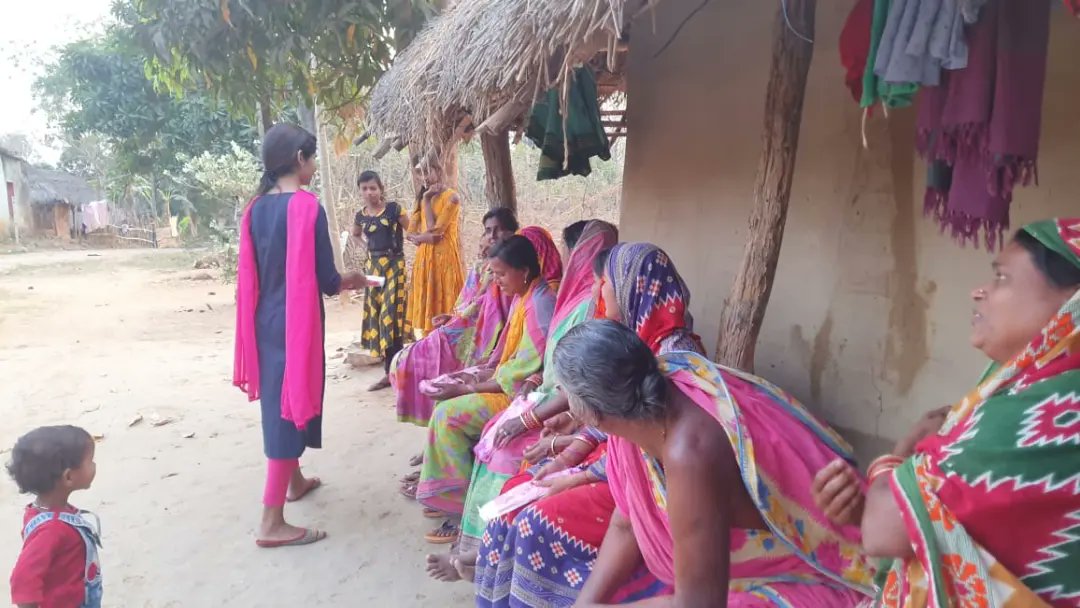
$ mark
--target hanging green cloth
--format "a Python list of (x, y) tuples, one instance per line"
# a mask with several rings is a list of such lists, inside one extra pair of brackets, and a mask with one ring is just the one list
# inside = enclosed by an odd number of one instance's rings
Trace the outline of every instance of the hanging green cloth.
[[(591, 174), (590, 158), (597, 157), (605, 161), (611, 158), (609, 143), (602, 124), (596, 83), (591, 69), (582, 67), (575, 70), (568, 95), (568, 115), (565, 124), (560, 109), (559, 90), (551, 89), (532, 107), (526, 137), (541, 149), (541, 157), (537, 177), (540, 181), (560, 178), (570, 174), (584, 176)], [(565, 158), (568, 150), (569, 158)]]
[(874, 105), (880, 100), (889, 108), (906, 107), (912, 105), (915, 95), (919, 88), (918, 83), (888, 83), (878, 77), (875, 73), (875, 63), (892, 6), (893, 0), (875, 0), (873, 10), (870, 51), (863, 75), (863, 94), (860, 105), (864, 108), (868, 108)]

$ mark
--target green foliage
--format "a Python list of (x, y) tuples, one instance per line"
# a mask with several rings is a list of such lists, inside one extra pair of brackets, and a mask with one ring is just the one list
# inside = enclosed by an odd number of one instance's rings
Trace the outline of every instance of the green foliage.
[(234, 143), (228, 153), (216, 154), (209, 152), (193, 157), (183, 157), (182, 174), (181, 180), (199, 195), (191, 201), (201, 217), (225, 223), (234, 222), (240, 208), (254, 193), (256, 186), (254, 179), (259, 173), (260, 163), (251, 152)]
[(243, 142), (249, 147), (254, 145), (255, 133), (249, 124), (235, 119), (204, 96), (193, 95), (180, 100), (157, 91), (146, 77), (141, 56), (122, 31), (114, 29), (103, 38), (79, 41), (62, 48), (55, 63), (48, 66), (36, 89), (43, 106), (65, 134), (76, 139), (90, 133), (99, 133), (111, 147), (119, 162), (132, 172), (145, 172), (170, 166), (177, 153), (196, 154), (206, 150), (226, 152), (229, 141)]
[(431, 0), (117, 0), (113, 13), (131, 29), (138, 44), (151, 58), (146, 62), (146, 73), (156, 83), (179, 95), (194, 89), (206, 89), (241, 115), (254, 117), (258, 106), (266, 112), (301, 101), (310, 106), (315, 95), (328, 111), (343, 109), (359, 99), (391, 62), (396, 44), (409, 40), (431, 12)]
[(134, 206), (143, 201), (154, 216), (161, 214), (188, 194), (168, 176), (180, 173), (183, 158), (207, 153), (228, 154), (234, 141), (249, 150), (254, 148), (256, 135), (250, 124), (233, 117), (203, 94), (194, 94), (181, 99), (156, 90), (145, 74), (143, 56), (124, 30), (113, 28), (102, 37), (74, 42), (60, 49), (56, 60), (47, 66), (44, 75), (36, 82), (36, 93), (43, 107), (67, 144), (61, 160), (61, 166), (90, 178), (112, 201), (129, 200)]

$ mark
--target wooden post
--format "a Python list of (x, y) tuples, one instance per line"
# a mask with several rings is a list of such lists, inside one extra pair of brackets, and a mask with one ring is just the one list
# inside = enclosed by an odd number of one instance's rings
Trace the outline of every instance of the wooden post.
[(332, 176), (331, 141), (326, 131), (316, 102), (309, 108), (302, 100), (298, 106), (298, 113), (303, 127), (316, 136), (320, 170), (320, 200), (326, 212), (328, 223), (328, 229), (335, 262), (340, 268), (344, 267), (344, 255), (338, 224), (336, 198)]
[(785, 21), (782, 4), (775, 21), (772, 59), (766, 95), (762, 147), (754, 190), (754, 201), (749, 220), (749, 233), (740, 268), (722, 314), (716, 360), (725, 365), (753, 372), (756, 344), (770, 296), (782, 242), (796, 158), (807, 77), (813, 53), (813, 44), (802, 38), (814, 39), (816, 0), (787, 0), (786, 7), (790, 27)]
[(444, 181), (444, 185), (457, 191), (459, 183), (459, 148), (457, 140), (452, 140), (443, 151), (440, 163)]
[(485, 175), (486, 179), (485, 194), (490, 208), (507, 207), (517, 212), (516, 192), (511, 155), (508, 130), (503, 130), (494, 134), (482, 133), (480, 137), (485, 166)]

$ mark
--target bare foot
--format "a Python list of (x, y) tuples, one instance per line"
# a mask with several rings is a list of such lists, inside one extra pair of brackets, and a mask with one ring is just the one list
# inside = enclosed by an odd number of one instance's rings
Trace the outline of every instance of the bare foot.
[(453, 582), (461, 580), (459, 572), (454, 565), (454, 558), (448, 553), (442, 554), (431, 554), (427, 555), (427, 571), (429, 576), (434, 579), (445, 582)]
[(370, 392), (375, 392), (383, 390), (392, 386), (388, 377), (384, 376), (381, 380), (371, 385), (367, 390)]
[(477, 554), (475, 552), (470, 554), (466, 554), (456, 557), (451, 557), (451, 562), (461, 579), (470, 583), (474, 582), (475, 578)]
[(321, 479), (317, 477), (304, 478), (303, 476), (295, 477), (290, 481), (290, 488), (287, 497), (288, 502), (294, 502), (302, 499), (309, 493), (322, 485)]
[(257, 540), (266, 543), (272, 543), (288, 541), (298, 538), (303, 537), (306, 531), (305, 528), (303, 528), (284, 523), (271, 526), (262, 525), (260, 528)]
[(423, 453), (421, 453), (416, 455), (409, 460), (409, 466), (415, 467), (420, 466), (423, 462)]

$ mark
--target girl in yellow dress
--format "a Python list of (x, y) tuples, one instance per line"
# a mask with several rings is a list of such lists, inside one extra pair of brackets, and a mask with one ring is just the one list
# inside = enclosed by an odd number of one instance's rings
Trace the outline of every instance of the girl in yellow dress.
[(459, 236), (460, 199), (458, 193), (443, 185), (441, 168), (430, 168), (425, 177), (426, 186), (409, 222), (410, 232), (405, 239), (418, 246), (412, 269), (413, 273), (407, 308), (407, 324), (418, 338), (425, 336), (434, 328), (433, 318), (450, 313), (453, 309), (464, 280), (460, 255)]

